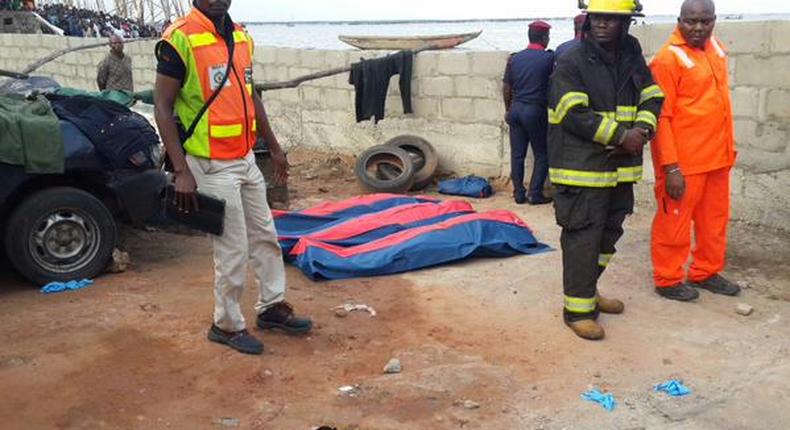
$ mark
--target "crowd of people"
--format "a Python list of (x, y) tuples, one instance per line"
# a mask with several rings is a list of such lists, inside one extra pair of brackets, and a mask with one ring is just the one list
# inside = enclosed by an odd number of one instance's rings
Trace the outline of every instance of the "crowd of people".
[(101, 37), (120, 36), (127, 39), (136, 38), (156, 37), (161, 35), (163, 25), (156, 25), (142, 24), (132, 20), (108, 13), (59, 4), (36, 5), (33, 0), (0, 0), (0, 10), (25, 11), (34, 11), (51, 24), (63, 30), (64, 35), (75, 37)]
[(132, 20), (98, 11), (77, 8), (60, 4), (52, 4), (39, 7), (36, 12), (52, 24), (62, 29), (67, 36), (80, 37), (108, 37), (118, 35), (127, 38), (154, 37), (160, 35), (161, 31), (151, 25), (141, 24)]

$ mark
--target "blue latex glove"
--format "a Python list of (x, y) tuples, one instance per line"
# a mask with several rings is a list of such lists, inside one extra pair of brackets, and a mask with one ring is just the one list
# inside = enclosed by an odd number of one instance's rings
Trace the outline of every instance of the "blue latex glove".
[(602, 393), (597, 389), (593, 389), (589, 391), (582, 394), (581, 397), (584, 400), (599, 404), (605, 409), (610, 412), (614, 410), (617, 405), (616, 401), (614, 397), (611, 393)]
[(58, 282), (53, 282), (41, 288), (41, 292), (44, 294), (48, 294), (57, 293), (65, 291), (70, 291), (79, 290), (87, 287), (93, 284), (95, 281), (84, 279), (80, 281)]
[(661, 384), (657, 384), (654, 388), (656, 392), (664, 392), (668, 394), (673, 397), (685, 396), (691, 393), (691, 390), (687, 387), (683, 385), (682, 381), (676, 380), (671, 380)]

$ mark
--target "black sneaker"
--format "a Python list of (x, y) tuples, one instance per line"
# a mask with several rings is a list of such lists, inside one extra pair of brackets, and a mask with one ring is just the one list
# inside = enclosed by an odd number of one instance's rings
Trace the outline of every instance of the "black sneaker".
[(545, 205), (553, 202), (553, 198), (541, 194), (537, 196), (533, 196), (528, 199), (528, 203), (531, 205)]
[(690, 282), (691, 287), (707, 290), (713, 293), (730, 296), (736, 296), (740, 293), (741, 289), (738, 285), (718, 275), (715, 275), (700, 283)]
[(516, 204), (521, 205), (525, 204), (527, 203), (527, 199), (525, 195), (523, 194), (518, 193), (514, 194), (514, 200)]
[(227, 332), (220, 329), (213, 324), (207, 336), (210, 341), (226, 345), (244, 354), (259, 355), (263, 353), (264, 345), (246, 330), (242, 330), (237, 332)]
[(668, 299), (680, 301), (691, 301), (697, 299), (699, 296), (699, 292), (684, 283), (669, 287), (664, 287), (655, 289), (658, 294)]
[(270, 308), (258, 316), (257, 321), (257, 326), (261, 329), (280, 329), (288, 334), (297, 335), (307, 333), (312, 329), (312, 320), (295, 316), (291, 305), (286, 302), (280, 302)]

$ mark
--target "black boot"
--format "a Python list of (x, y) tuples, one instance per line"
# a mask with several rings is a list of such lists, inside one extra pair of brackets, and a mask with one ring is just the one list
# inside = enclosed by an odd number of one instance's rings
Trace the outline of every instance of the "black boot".
[(695, 288), (704, 289), (716, 294), (731, 296), (735, 296), (740, 293), (741, 289), (738, 285), (718, 275), (714, 275), (706, 280), (698, 283), (690, 282), (690, 285)]
[(248, 330), (243, 330), (236, 332), (227, 332), (220, 329), (213, 324), (207, 336), (210, 341), (226, 345), (244, 354), (259, 355), (263, 353), (264, 345), (257, 339), (246, 331)]
[(258, 316), (257, 321), (257, 326), (261, 329), (279, 329), (289, 334), (299, 335), (309, 332), (312, 328), (312, 322), (310, 319), (298, 317), (294, 314), (293, 307), (289, 304), (285, 302), (281, 302), (276, 304)]
[(668, 299), (680, 301), (691, 301), (697, 299), (699, 296), (699, 292), (683, 283), (670, 287), (660, 287), (655, 289), (658, 294)]

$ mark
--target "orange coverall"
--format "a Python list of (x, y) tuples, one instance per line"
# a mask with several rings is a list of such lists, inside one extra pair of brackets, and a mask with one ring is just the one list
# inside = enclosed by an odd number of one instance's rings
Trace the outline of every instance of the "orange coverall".
[[(691, 282), (701, 282), (722, 271), (725, 265), (727, 227), (730, 214), (730, 171), (735, 161), (734, 134), (729, 84), (727, 55), (721, 42), (713, 35), (703, 50), (694, 48), (687, 44), (677, 27), (650, 65), (656, 81), (666, 95), (655, 139), (652, 144), (652, 152), (657, 180), (655, 188), (658, 208), (653, 224), (651, 249), (656, 287), (671, 287), (683, 282), (686, 277), (684, 269), (691, 250), (691, 225), (693, 220), (696, 246), (692, 253), (692, 262), (687, 276)], [(664, 167), (678, 162), (686, 183), (686, 191), (680, 200), (674, 200), (667, 194)]]

